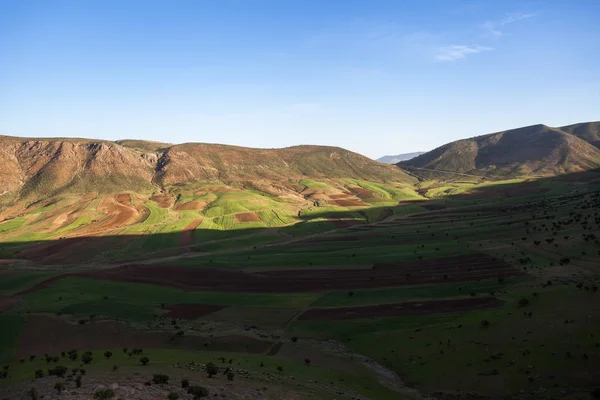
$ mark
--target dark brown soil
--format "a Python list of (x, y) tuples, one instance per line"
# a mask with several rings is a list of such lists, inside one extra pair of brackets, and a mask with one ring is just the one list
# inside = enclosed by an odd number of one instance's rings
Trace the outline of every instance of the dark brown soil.
[(173, 204), (173, 200), (171, 196), (167, 195), (155, 195), (150, 198), (150, 199), (157, 203), (161, 208), (169, 208)]
[(357, 319), (366, 318), (404, 316), (412, 316), (430, 314), (437, 314), (466, 311), (476, 309), (495, 307), (503, 305), (503, 301), (493, 297), (483, 297), (479, 298), (473, 298), (416, 302), (412, 302), (393, 304), (385, 304), (369, 306), (355, 307), (319, 308), (310, 309), (301, 315), (298, 319), (303, 320), (321, 321)]
[(386, 264), (377, 264), (369, 269), (313, 269), (267, 271), (251, 273), (235, 269), (196, 268), (172, 265), (130, 265), (107, 270), (100, 270), (70, 274), (72, 275), (98, 279), (145, 283), (174, 287), (186, 290), (209, 290), (231, 292), (298, 292), (387, 287), (436, 283), (470, 281), (524, 275), (522, 271), (516, 269), (503, 261), (481, 254), (474, 254), (447, 258)]
[(175, 208), (176, 210), (185, 211), (185, 210), (192, 211), (199, 211), (203, 210), (206, 206), (207, 202), (201, 201), (196, 200), (194, 201), (193, 201), (177, 205)]
[(2, 296), (0, 294), (0, 313), (11, 310), (19, 301), (19, 299), (14, 297)]
[(357, 199), (339, 199), (337, 200), (328, 200), (328, 204), (331, 205), (342, 207), (354, 207), (367, 206), (367, 204), (366, 204), (361, 201)]
[(235, 222), (241, 223), (248, 222), (258, 222), (262, 221), (258, 215), (254, 212), (245, 212), (247, 213), (243, 213), (235, 214)]
[(257, 353), (266, 352), (274, 343), (240, 335), (216, 337), (211, 338), (189, 335), (173, 338), (172, 333), (160, 331), (153, 332), (133, 330), (121, 322), (111, 321), (104, 321), (77, 325), (58, 318), (40, 315), (28, 315), (19, 343), (16, 357), (26, 357), (30, 355), (55, 354), (72, 349), (101, 350), (126, 347), (133, 348), (170, 348)]
[(169, 311), (165, 316), (170, 318), (191, 319), (195, 319), (218, 311), (227, 307), (222, 305), (198, 304), (173, 304), (166, 307)]
[(194, 232), (198, 225), (202, 222), (202, 218), (199, 218), (187, 225), (180, 234), (179, 243), (180, 246), (188, 246), (192, 244), (193, 244), (193, 242)]

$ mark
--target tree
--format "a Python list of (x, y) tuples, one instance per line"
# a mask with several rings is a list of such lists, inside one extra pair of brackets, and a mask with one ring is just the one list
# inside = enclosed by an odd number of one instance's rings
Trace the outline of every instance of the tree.
[(207, 373), (209, 378), (211, 378), (215, 375), (218, 374), (218, 367), (212, 362), (208, 362), (210, 363), (206, 364), (205, 369)]
[(58, 392), (59, 396), (64, 389), (65, 389), (65, 385), (64, 382), (60, 381), (59, 381), (55, 383), (54, 388)]
[(92, 358), (91, 354), (85, 353), (81, 358), (82, 362), (85, 364), (90, 364), (93, 360), (93, 356)]
[(181, 382), (181, 387), (184, 388), (184, 389), (189, 387), (190, 385), (189, 380), (187, 379), (182, 379)]
[(145, 366), (148, 365), (149, 361), (150, 361), (148, 357), (142, 357), (140, 360), (141, 364)]
[(200, 386), (190, 386), (187, 391), (190, 394), (195, 398), (193, 399), (197, 399), (209, 396), (209, 392), (207, 388)]
[(180, 398), (179, 394), (175, 393), (177, 392), (172, 392), (167, 396), (168, 400), (178, 400)]
[(110, 359), (112, 355), (112, 352), (110, 351), (106, 351), (105, 350), (104, 355), (107, 359)]
[(112, 398), (116, 395), (114, 390), (109, 388), (104, 388), (106, 389), (100, 389), (96, 390), (94, 394), (94, 398), (98, 400), (107, 400)]

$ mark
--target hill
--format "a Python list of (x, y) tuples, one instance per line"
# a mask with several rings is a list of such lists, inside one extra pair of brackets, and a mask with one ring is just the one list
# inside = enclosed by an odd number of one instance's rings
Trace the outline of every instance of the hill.
[(281, 149), (258, 149), (212, 144), (191, 143), (178, 145), (134, 140), (126, 140), (115, 142), (84, 139), (38, 139), (1, 136), (0, 141), (0, 163), (4, 166), (0, 172), (0, 208), (10, 206), (20, 201), (31, 203), (39, 200), (70, 193), (111, 193), (124, 192), (149, 193), (165, 191), (169, 185), (195, 183), (217, 182), (238, 186), (258, 184), (290, 189), (302, 178), (349, 178), (380, 182), (388, 181), (409, 182), (414, 179), (394, 167), (382, 165), (361, 155), (337, 147), (299, 146)]
[(424, 152), (412, 152), (414, 153), (409, 153), (394, 155), (387, 155), (377, 159), (376, 161), (387, 164), (395, 164), (402, 161), (406, 161), (416, 157), (422, 154), (424, 154)]
[(597, 131), (598, 123), (576, 124), (565, 128), (553, 128), (541, 124), (455, 141), (430, 151), (411, 160), (398, 163), (400, 167), (411, 169), (421, 169), (428, 172), (447, 171), (455, 173), (479, 175), (496, 178), (507, 178), (537, 176), (550, 176), (588, 170), (600, 166), (600, 150), (593, 145), (597, 142)]

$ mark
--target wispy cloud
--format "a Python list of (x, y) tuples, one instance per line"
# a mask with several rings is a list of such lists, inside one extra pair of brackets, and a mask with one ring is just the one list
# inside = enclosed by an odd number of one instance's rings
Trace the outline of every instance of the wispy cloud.
[(435, 56), (436, 60), (445, 62), (450, 61), (456, 61), (464, 58), (471, 55), (484, 52), (493, 50), (493, 48), (485, 46), (477, 45), (451, 45), (439, 48)]
[(522, 20), (532, 18), (538, 15), (535, 13), (515, 13), (509, 14), (507, 16), (500, 20), (493, 21), (489, 20), (483, 23), (481, 26), (486, 32), (489, 36), (498, 37), (504, 35), (504, 31), (502, 27)]

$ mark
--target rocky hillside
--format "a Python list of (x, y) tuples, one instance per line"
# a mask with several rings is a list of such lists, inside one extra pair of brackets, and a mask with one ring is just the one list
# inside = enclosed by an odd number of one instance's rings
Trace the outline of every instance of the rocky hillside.
[(21, 200), (29, 202), (66, 193), (83, 193), (88, 192), (111, 193), (122, 191), (151, 193), (170, 185), (191, 182), (218, 181), (231, 185), (260, 182), (282, 186), (290, 185), (303, 178), (350, 178), (377, 181), (412, 182), (412, 178), (396, 167), (383, 165), (361, 155), (337, 147), (301, 146), (278, 149), (258, 149), (224, 145), (191, 143), (179, 145), (129, 140), (116, 142), (80, 139), (35, 139), (0, 136), (0, 162), (3, 167), (0, 171), (0, 208)]
[(452, 142), (408, 161), (397, 163), (400, 167), (428, 172), (439, 171), (447, 171), (501, 178), (532, 176), (549, 176), (586, 170), (600, 167), (600, 150), (593, 145), (597, 143), (597, 131), (598, 123), (576, 124), (565, 128), (553, 128), (543, 125), (535, 125)]

